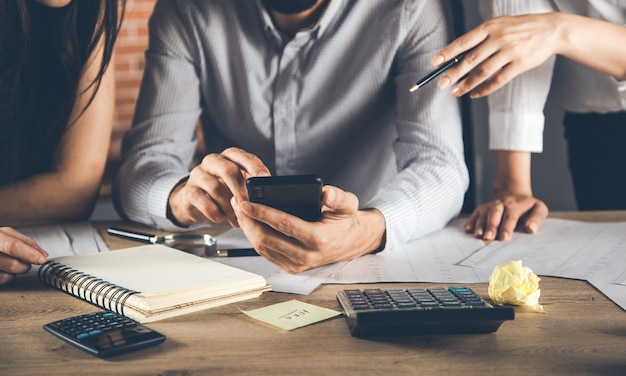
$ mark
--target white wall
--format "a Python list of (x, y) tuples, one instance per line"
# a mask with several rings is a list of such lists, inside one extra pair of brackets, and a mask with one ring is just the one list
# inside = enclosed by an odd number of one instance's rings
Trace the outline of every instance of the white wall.
[[(534, 195), (545, 202), (552, 211), (561, 211), (576, 210), (570, 175), (567, 164), (566, 145), (563, 135), (563, 127), (561, 121), (563, 111), (549, 104), (546, 108), (546, 124), (544, 132), (544, 153), (533, 154), (532, 163), (532, 178)], [(473, 120), (473, 143), (475, 157), (474, 180), (477, 204), (483, 202), (491, 198), (493, 193), (492, 186), (495, 175), (495, 152), (488, 149), (488, 128), (487, 119), (488, 113), (487, 102), (484, 98), (471, 101)], [(464, 0), (467, 28), (472, 28), (480, 23), (476, 0)]]

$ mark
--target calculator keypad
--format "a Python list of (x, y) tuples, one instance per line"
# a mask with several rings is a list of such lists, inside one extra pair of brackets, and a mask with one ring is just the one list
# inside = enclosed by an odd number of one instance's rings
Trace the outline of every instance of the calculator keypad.
[(426, 309), (455, 308), (468, 308), (487, 307), (487, 303), (483, 300), (470, 289), (466, 287), (437, 287), (431, 288), (385, 289), (366, 289), (362, 291), (358, 289), (343, 290), (347, 298), (351, 308), (355, 311), (359, 311), (375, 309), (379, 310)]
[(69, 337), (79, 339), (83, 339), (104, 333), (108, 331), (134, 327), (138, 324), (136, 322), (123, 316), (110, 312), (97, 312), (89, 314), (73, 317), (57, 321), (49, 324), (53, 328), (63, 333)]

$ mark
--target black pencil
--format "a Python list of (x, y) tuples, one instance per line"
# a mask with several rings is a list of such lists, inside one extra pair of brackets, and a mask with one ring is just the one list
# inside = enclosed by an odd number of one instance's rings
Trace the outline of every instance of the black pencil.
[(438, 68), (420, 80), (412, 87), (411, 86), (410, 93), (415, 91), (435, 78), (455, 65), (460, 62), (463, 58), (469, 51), (466, 51), (450, 60), (442, 66)]

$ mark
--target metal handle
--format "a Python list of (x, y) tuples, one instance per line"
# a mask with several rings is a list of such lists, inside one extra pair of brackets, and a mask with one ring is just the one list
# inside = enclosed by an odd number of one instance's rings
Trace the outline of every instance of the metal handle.
[(108, 228), (107, 232), (111, 235), (132, 240), (140, 241), (145, 243), (156, 244), (158, 240), (157, 235), (138, 232), (116, 228)]

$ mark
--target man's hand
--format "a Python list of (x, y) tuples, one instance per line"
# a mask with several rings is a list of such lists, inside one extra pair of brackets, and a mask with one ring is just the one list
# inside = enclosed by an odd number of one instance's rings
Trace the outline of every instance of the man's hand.
[(495, 198), (488, 202), (482, 204), (477, 207), (470, 216), (465, 225), (465, 231), (485, 240), (497, 240), (506, 241), (510, 240), (513, 232), (519, 224), (525, 232), (532, 233), (537, 232), (543, 221), (547, 216), (549, 211), (545, 203), (531, 195), (525, 195), (517, 194), (507, 191), (497, 193)]
[(188, 179), (174, 188), (168, 201), (169, 211), (174, 222), (185, 226), (208, 221), (219, 223), (226, 218), (232, 226), (237, 227), (238, 223), (230, 202), (232, 196), (240, 196), (247, 199), (247, 192), (245, 186), (246, 179), (252, 176), (270, 176), (269, 169), (254, 155), (234, 147), (225, 150), (221, 153), (209, 154), (205, 156), (200, 164), (192, 169)]
[(322, 197), (323, 209), (320, 222), (308, 222), (279, 210), (260, 204), (252, 203), (239, 196), (235, 196), (232, 203), (239, 224), (257, 252), (287, 272), (295, 273), (331, 263), (353, 259), (375, 251), (384, 246), (385, 224), (384, 218), (378, 210), (358, 210), (358, 200), (355, 195), (331, 186), (324, 186)]
[(19, 274), (27, 273), (30, 269), (32, 264), (42, 265), (46, 260), (48, 253), (39, 247), (35, 240), (27, 236), (20, 233), (13, 228), (5, 227), (0, 227), (0, 285), (11, 281)]

